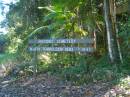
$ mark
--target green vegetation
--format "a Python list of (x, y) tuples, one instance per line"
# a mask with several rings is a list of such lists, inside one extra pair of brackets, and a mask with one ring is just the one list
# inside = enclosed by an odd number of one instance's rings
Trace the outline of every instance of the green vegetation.
[(16, 60), (16, 55), (14, 54), (2, 53), (4, 54), (0, 54), (0, 64), (5, 64), (11, 62), (15, 62)]
[[(120, 11), (119, 13), (115, 12), (111, 10), (115, 8), (114, 4), (118, 5), (117, 6), (117, 10), (122, 6), (126, 6), (125, 4), (129, 0), (118, 0), (115, 2), (109, 2), (113, 0), (66, 0), (24, 0), (20, 0), (14, 4), (13, 3), (9, 4), (9, 10), (6, 16), (6, 23), (1, 23), (1, 26), (4, 26), (8, 28), (8, 32), (4, 39), (2, 39), (2, 35), (0, 35), (0, 44), (5, 40), (4, 51), (0, 55), (0, 64), (8, 64), (10, 61), (13, 65), (15, 62), (19, 62), (14, 66), (20, 68), (18, 72), (19, 72), (18, 76), (21, 76), (34, 73), (34, 74), (45, 73), (57, 75), (61, 76), (65, 80), (70, 80), (77, 84), (81, 84), (90, 82), (107, 81), (118, 80), (128, 75), (130, 70), (130, 65), (129, 67), (130, 59), (130, 28), (129, 30), (130, 24), (128, 8)], [(89, 54), (90, 53), (74, 52), (50, 52), (30, 53), (28, 50), (29, 45), (28, 41), (31, 39), (53, 39), (51, 38), (60, 39), (66, 39), (64, 38), (71, 39), (71, 38), (78, 39), (84, 39), (90, 37), (94, 37), (96, 34), (96, 52)], [(80, 44), (58, 44), (58, 46), (64, 47), (69, 46), (73, 47), (74, 45), (79, 47), (84, 45)], [(51, 46), (49, 47), (57, 46), (57, 44), (47, 44), (44, 46)], [(22, 70), (23, 74), (19, 74)], [(35, 53), (38, 56), (34, 56)], [(40, 44), (37, 46), (41, 46)]]

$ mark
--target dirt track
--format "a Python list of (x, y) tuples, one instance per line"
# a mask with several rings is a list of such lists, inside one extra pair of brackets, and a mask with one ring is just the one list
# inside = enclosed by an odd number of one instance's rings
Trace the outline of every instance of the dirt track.
[[(22, 78), (18, 80), (7, 80), (7, 78), (3, 80), (1, 80), (0, 87), (0, 97), (118, 97), (114, 92), (110, 92), (113, 90), (109, 88), (112, 88), (110, 84), (108, 83), (88, 84), (90, 85), (76, 86), (72, 85), (72, 83), (68, 82), (61, 81), (59, 78), (45, 74), (41, 74), (36, 77), (30, 77)], [(121, 96), (124, 97), (130, 97), (130, 96)]]

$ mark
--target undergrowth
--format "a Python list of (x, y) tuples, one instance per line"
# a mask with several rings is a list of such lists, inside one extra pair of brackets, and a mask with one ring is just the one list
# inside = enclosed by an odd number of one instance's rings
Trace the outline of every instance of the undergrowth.
[(9, 62), (12, 62), (17, 61), (16, 56), (16, 54), (3, 53), (1, 53), (0, 56), (0, 64), (5, 64)]
[[(41, 66), (38, 68), (41, 68), (43, 66), (43, 68), (41, 72), (45, 72), (56, 75), (60, 75), (64, 80), (68, 80), (74, 82), (76, 84), (80, 84), (92, 82), (99, 82), (99, 81), (103, 82), (110, 81), (117, 82), (119, 79), (124, 77), (128, 75), (129, 73), (130, 68), (129, 64), (128, 59), (124, 61), (124, 64), (111, 64), (108, 59), (107, 56), (104, 56), (99, 59), (92, 57), (83, 58), (79, 59), (79, 62), (78, 62), (73, 65), (59, 64), (55, 64), (55, 63), (47, 65), (43, 64), (38, 65)], [(44, 67), (45, 65), (46, 67), (45, 69)]]
[[(121, 78), (123, 78), (129, 75), (130, 66), (129, 64), (129, 60), (127, 59), (124, 60), (124, 64), (112, 64), (108, 61), (108, 57), (105, 55), (103, 57), (96, 59), (98, 58), (92, 57), (84, 57), (82, 56), (77, 58), (75, 62), (73, 63), (68, 61), (67, 64), (60, 63), (61, 59), (59, 62), (56, 61), (48, 63), (42, 62), (39, 59), (37, 67), (38, 72), (36, 73), (48, 73), (48, 74), (60, 76), (63, 80), (68, 81), (70, 81), (77, 85), (87, 83), (85, 84), (92, 82), (102, 82), (111, 81), (115, 83), (119, 82)], [(34, 70), (35, 67), (33, 62), (23, 62), (23, 63), (16, 65), (17, 66), (13, 69), (11, 70), (15, 70), (11, 73), (15, 74), (15, 72), (19, 74), (19, 72), (22, 72), (24, 74), (30, 74), (35, 73)], [(2, 54), (4, 55), (0, 55), (0, 64), (3, 64), (7, 62), (8, 61), (16, 61), (16, 55), (14, 54)], [(20, 76), (22, 75), (17, 75)]]

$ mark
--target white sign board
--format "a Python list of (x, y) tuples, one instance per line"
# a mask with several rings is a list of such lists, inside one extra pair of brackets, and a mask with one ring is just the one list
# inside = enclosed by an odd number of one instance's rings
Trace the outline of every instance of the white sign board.
[(29, 51), (34, 52), (38, 51), (39, 52), (49, 52), (47, 51), (51, 52), (54, 51), (55, 52), (59, 52), (63, 51), (68, 52), (94, 52), (94, 48), (92, 47), (85, 47), (87, 48), (79, 47), (29, 47)]
[(89, 44), (94, 43), (94, 39), (92, 38), (89, 38), (85, 39), (43, 39), (33, 40), (29, 40), (29, 44), (41, 44), (54, 43), (84, 43)]
[[(88, 38), (86, 39), (45, 39), (39, 40), (41, 39), (35, 40), (29, 40), (29, 44), (31, 45), (36, 44), (38, 45), (36, 47), (36, 45), (33, 47), (34, 46), (29, 46), (29, 51), (34, 52), (38, 51), (39, 52), (94, 52), (95, 50), (94, 45), (93, 47), (95, 40), (92, 38)], [(88, 47), (43, 47), (43, 46), (41, 47), (40, 48), (39, 43), (40, 45), (43, 44), (62, 44), (60, 43), (69, 44), (75, 44), (77, 43), (84, 44)]]

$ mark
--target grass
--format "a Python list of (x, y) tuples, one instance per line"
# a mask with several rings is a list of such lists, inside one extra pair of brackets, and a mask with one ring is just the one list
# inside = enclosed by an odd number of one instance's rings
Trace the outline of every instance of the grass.
[[(98, 60), (93, 57), (83, 58), (81, 57), (76, 63), (75, 61), (75, 65), (69, 65), (57, 63), (53, 62), (49, 64), (42, 63), (38, 64), (38, 72), (41, 73), (49, 73), (60, 76), (65, 80), (69, 80), (77, 84), (89, 83), (90, 82), (108, 81), (112, 81), (116, 83), (119, 83), (120, 81), (120, 79), (125, 78), (129, 73), (130, 69), (129, 62), (126, 61), (124, 64), (120, 64), (114, 65), (109, 63), (107, 56), (103, 56), (102, 58), (98, 59)], [(15, 54), (3, 53), (5, 54), (0, 54), (0, 64), (4, 64), (12, 62), (16, 62), (17, 61), (16, 59), (17, 55)], [(22, 65), (26, 67), (28, 65)]]
[[(90, 57), (83, 59), (84, 58), (80, 58), (78, 62), (74, 62), (77, 64), (73, 65), (70, 65), (66, 66), (66, 64), (54, 64), (56, 63), (49, 64), (48, 63), (47, 68), (42, 67), (41, 72), (43, 69), (43, 72), (48, 72), (52, 74), (57, 74), (61, 76), (64, 80), (68, 80), (72, 81), (77, 84), (81, 84), (85, 83), (94, 82), (102, 81), (104, 82), (108, 81), (112, 81), (116, 83), (122, 78), (125, 78), (129, 73), (130, 69), (129, 62), (125, 62), (124, 64), (115, 64), (117, 65), (111, 64), (109, 63), (108, 58), (107, 56), (103, 56), (103, 57), (97, 60), (96, 58)], [(44, 63), (40, 65), (39, 66), (40, 69), (43, 64), (44, 67)], [(85, 61), (87, 62), (84, 62)]]
[(9, 62), (17, 61), (16, 58), (16, 54), (3, 53), (1, 53), (0, 56), (0, 64), (5, 64)]

